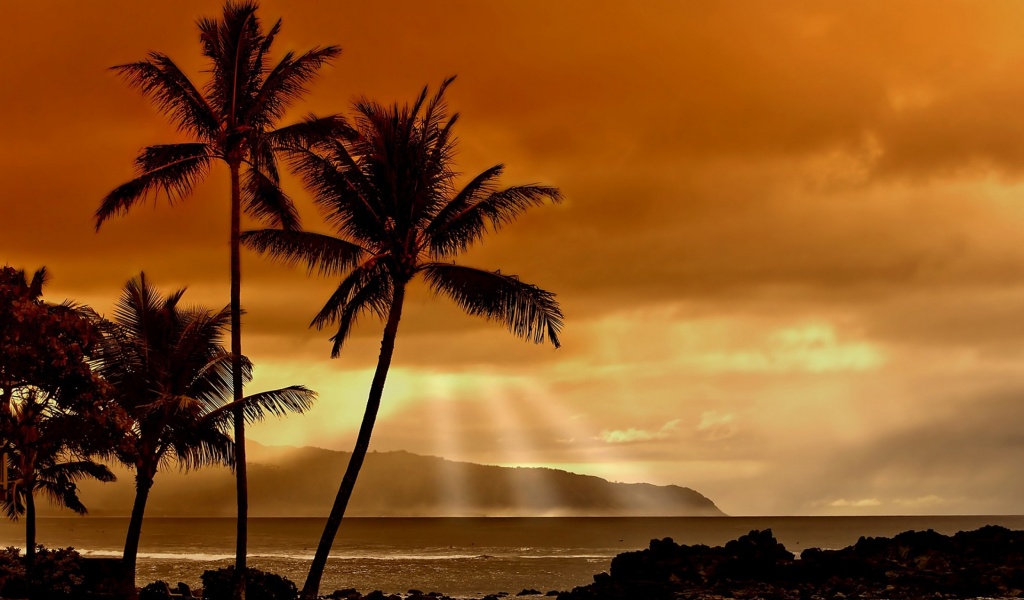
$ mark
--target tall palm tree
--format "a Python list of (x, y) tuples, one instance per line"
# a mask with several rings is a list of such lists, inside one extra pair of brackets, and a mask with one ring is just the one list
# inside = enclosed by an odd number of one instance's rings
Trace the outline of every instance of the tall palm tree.
[(501, 189), (496, 185), (503, 166), (493, 166), (457, 190), (452, 160), (456, 149), (452, 129), (458, 114), (448, 117), (443, 95), (453, 78), (446, 80), (428, 102), (426, 87), (412, 106), (386, 106), (364, 99), (356, 102), (353, 130), (326, 142), (293, 145), (289, 150), (292, 164), (327, 220), (340, 237), (301, 231), (266, 229), (243, 234), (244, 245), (288, 263), (304, 263), (310, 271), (341, 276), (341, 283), (311, 324), (319, 328), (336, 323), (331, 357), (336, 357), (359, 316), (369, 313), (385, 321), (381, 348), (356, 444), (332, 508), (302, 593), (304, 599), (316, 598), (326, 561), (368, 448), (392, 356), (408, 283), (420, 274), (435, 293), (447, 296), (467, 312), (501, 322), (517, 336), (542, 344), (547, 339), (557, 347), (563, 315), (552, 293), (521, 281), (517, 277), (453, 264), (450, 260), (482, 238), (489, 228), (497, 229), (530, 207), (561, 199), (557, 188), (529, 184)]
[[(125, 436), (116, 451), (118, 458), (135, 470), (136, 492), (124, 548), (124, 564), (133, 577), (146, 502), (159, 467), (172, 460), (185, 470), (213, 464), (236, 465), (237, 449), (229, 434), (233, 412), (240, 409), (248, 422), (264, 418), (268, 413), (280, 416), (290, 412), (302, 412), (309, 408), (316, 394), (301, 386), (293, 386), (233, 400), (232, 356), (221, 345), (231, 316), (228, 307), (215, 312), (202, 307), (181, 308), (182, 288), (164, 297), (141, 275), (127, 282), (115, 307), (113, 321), (99, 321), (103, 336), (95, 356), (96, 370), (113, 387), (113, 396), (126, 413)], [(245, 381), (251, 380), (251, 366), (243, 359), (242, 374)]]
[[(106, 195), (95, 215), (97, 229), (111, 216), (125, 213), (151, 195), (164, 191), (170, 200), (187, 197), (216, 160), (227, 164), (230, 176), (230, 211), (231, 351), (234, 358), (234, 400), (242, 399), (241, 332), (239, 231), (241, 210), (269, 225), (292, 229), (298, 226), (298, 215), (289, 197), (281, 191), (274, 147), (286, 140), (301, 140), (330, 133), (339, 123), (336, 117), (312, 118), (287, 127), (274, 128), (286, 109), (306, 92), (306, 86), (321, 67), (341, 53), (337, 46), (316, 47), (300, 55), (289, 52), (271, 69), (266, 57), (281, 26), (280, 20), (265, 32), (257, 15), (257, 3), (251, 0), (225, 3), (221, 19), (201, 18), (198, 23), (203, 54), (208, 59), (210, 78), (200, 90), (167, 55), (152, 51), (146, 60), (112, 68), (154, 103), (184, 133), (191, 137), (191, 142), (148, 146), (135, 160), (136, 177)], [(236, 553), (236, 573), (245, 576), (248, 507), (243, 414), (240, 408), (234, 414), (238, 517)], [(238, 582), (239, 595), (244, 594), (244, 582)]]

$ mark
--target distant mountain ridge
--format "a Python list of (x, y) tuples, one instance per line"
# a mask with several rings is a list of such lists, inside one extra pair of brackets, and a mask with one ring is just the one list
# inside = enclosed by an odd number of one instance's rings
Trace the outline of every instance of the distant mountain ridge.
[[(348, 516), (424, 517), (429, 516), (725, 516), (711, 500), (688, 487), (614, 483), (595, 477), (546, 468), (501, 467), (454, 461), (402, 451), (369, 452), (349, 505)], [(294, 448), (270, 447), (249, 443), (249, 477), (250, 517), (325, 517), (330, 507), (351, 453), (310, 447)], [(150, 517), (205, 517), (234, 516), (234, 478), (226, 468), (209, 468), (186, 474), (172, 469), (157, 474), (145, 514)], [(133, 472), (116, 469), (119, 481), (111, 485), (85, 481), (81, 486), (83, 500), (93, 516), (128, 516), (134, 494)], [(39, 502), (42, 514), (66, 514)]]

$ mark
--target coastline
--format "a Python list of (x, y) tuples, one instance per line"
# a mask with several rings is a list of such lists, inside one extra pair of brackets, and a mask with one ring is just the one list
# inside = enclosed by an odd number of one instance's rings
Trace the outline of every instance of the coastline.
[[(859, 537), (889, 537), (909, 529), (934, 530), (948, 535), (993, 523), (1024, 530), (1024, 516), (822, 517), (624, 517), (363, 518), (346, 519), (329, 563), (322, 591), (356, 588), (365, 594), (377, 588), (392, 593), (414, 589), (443, 592), (454, 598), (479, 598), (503, 590), (511, 596), (524, 589), (567, 591), (591, 583), (594, 575), (608, 570), (614, 558), (621, 553), (647, 548), (651, 540), (671, 537), (681, 544), (720, 546), (755, 529), (772, 529), (776, 538), (790, 551), (799, 554), (811, 546), (836, 549), (855, 544)], [(197, 589), (202, 571), (226, 566), (232, 562), (233, 520), (221, 518), (168, 518), (148, 517), (144, 528), (137, 583), (141, 587), (160, 578), (173, 586), (180, 580)], [(312, 553), (312, 540), (319, 532), (320, 518), (252, 518), (250, 565), (302, 583)], [(40, 541), (50, 547), (74, 546), (85, 555), (119, 557), (127, 519), (107, 517), (64, 517), (40, 519)], [(0, 545), (23, 546), (23, 530), (17, 522), (0, 525)]]

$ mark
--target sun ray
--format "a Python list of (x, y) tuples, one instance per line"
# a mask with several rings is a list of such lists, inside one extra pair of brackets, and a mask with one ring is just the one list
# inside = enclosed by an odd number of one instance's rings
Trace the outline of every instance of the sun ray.
[[(458, 460), (462, 454), (462, 445), (456, 427), (454, 404), (458, 401), (455, 392), (455, 388), (449, 378), (442, 376), (427, 377), (429, 409), (424, 412), (428, 421), (428, 430), (432, 432), (433, 454), (449, 460)], [(447, 463), (439, 471), (440, 479), (439, 483), (442, 506), (441, 510), (444, 516), (466, 516), (470, 514), (471, 503), (463, 470), (459, 468), (447, 468)]]

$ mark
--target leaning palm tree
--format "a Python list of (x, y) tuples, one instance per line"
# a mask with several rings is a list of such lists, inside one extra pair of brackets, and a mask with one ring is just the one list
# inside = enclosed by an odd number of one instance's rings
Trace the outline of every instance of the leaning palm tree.
[[(281, 416), (289, 412), (301, 413), (309, 408), (316, 394), (299, 385), (232, 400), (232, 356), (220, 345), (231, 317), (228, 307), (215, 312), (202, 307), (181, 308), (182, 288), (164, 297), (141, 274), (127, 283), (115, 307), (113, 320), (98, 323), (104, 335), (95, 356), (96, 371), (113, 387), (113, 397), (126, 414), (123, 442), (116, 449), (117, 458), (135, 470), (136, 494), (126, 537), (123, 562), (129, 573), (134, 577), (145, 506), (159, 467), (172, 460), (185, 470), (213, 464), (236, 466), (237, 452), (229, 433), (233, 412), (241, 409), (247, 421), (262, 420), (268, 413)], [(251, 366), (243, 359), (242, 375), (247, 382), (251, 377)]]
[(304, 263), (310, 271), (341, 276), (341, 283), (311, 324), (319, 328), (335, 323), (332, 357), (336, 357), (358, 318), (368, 313), (385, 321), (382, 343), (358, 437), (301, 594), (309, 600), (316, 597), (324, 568), (366, 453), (388, 373), (408, 283), (420, 274), (435, 293), (448, 296), (468, 313), (499, 321), (520, 337), (539, 343), (548, 340), (557, 346), (563, 316), (553, 294), (505, 274), (456, 265), (450, 260), (482, 238), (488, 228), (499, 228), (530, 207), (561, 199), (557, 188), (528, 185), (498, 189), (502, 165), (488, 169), (457, 191), (452, 161), (456, 145), (451, 131), (458, 115), (447, 116), (443, 95), (452, 78), (428, 102), (426, 87), (412, 106), (385, 106), (363, 99), (355, 104), (356, 115), (352, 130), (330, 141), (289, 147), (291, 162), (328, 222), (340, 237), (309, 232), (268, 229), (243, 233), (243, 245), (288, 263)]
[[(306, 86), (322, 66), (341, 53), (337, 46), (316, 47), (298, 56), (289, 51), (275, 67), (269, 68), (266, 57), (281, 26), (280, 20), (265, 32), (257, 14), (256, 1), (226, 2), (221, 19), (203, 18), (198, 21), (202, 51), (209, 62), (210, 79), (200, 90), (167, 55), (152, 51), (146, 60), (112, 68), (157, 105), (192, 142), (149, 146), (135, 159), (136, 177), (106, 195), (95, 215), (97, 229), (111, 216), (125, 213), (151, 195), (164, 191), (170, 201), (187, 196), (217, 160), (226, 164), (230, 175), (230, 211), (231, 351), (234, 358), (234, 400), (242, 399), (240, 273), (239, 234), (241, 210), (269, 225), (292, 229), (298, 226), (297, 213), (289, 197), (280, 190), (277, 163), (273, 148), (284, 140), (300, 140), (328, 134), (339, 124), (336, 117), (310, 118), (295, 125), (274, 129), (286, 109), (306, 92)], [(244, 576), (247, 535), (247, 491), (243, 413), (239, 408), (234, 415), (238, 517), (236, 556), (236, 572)]]

